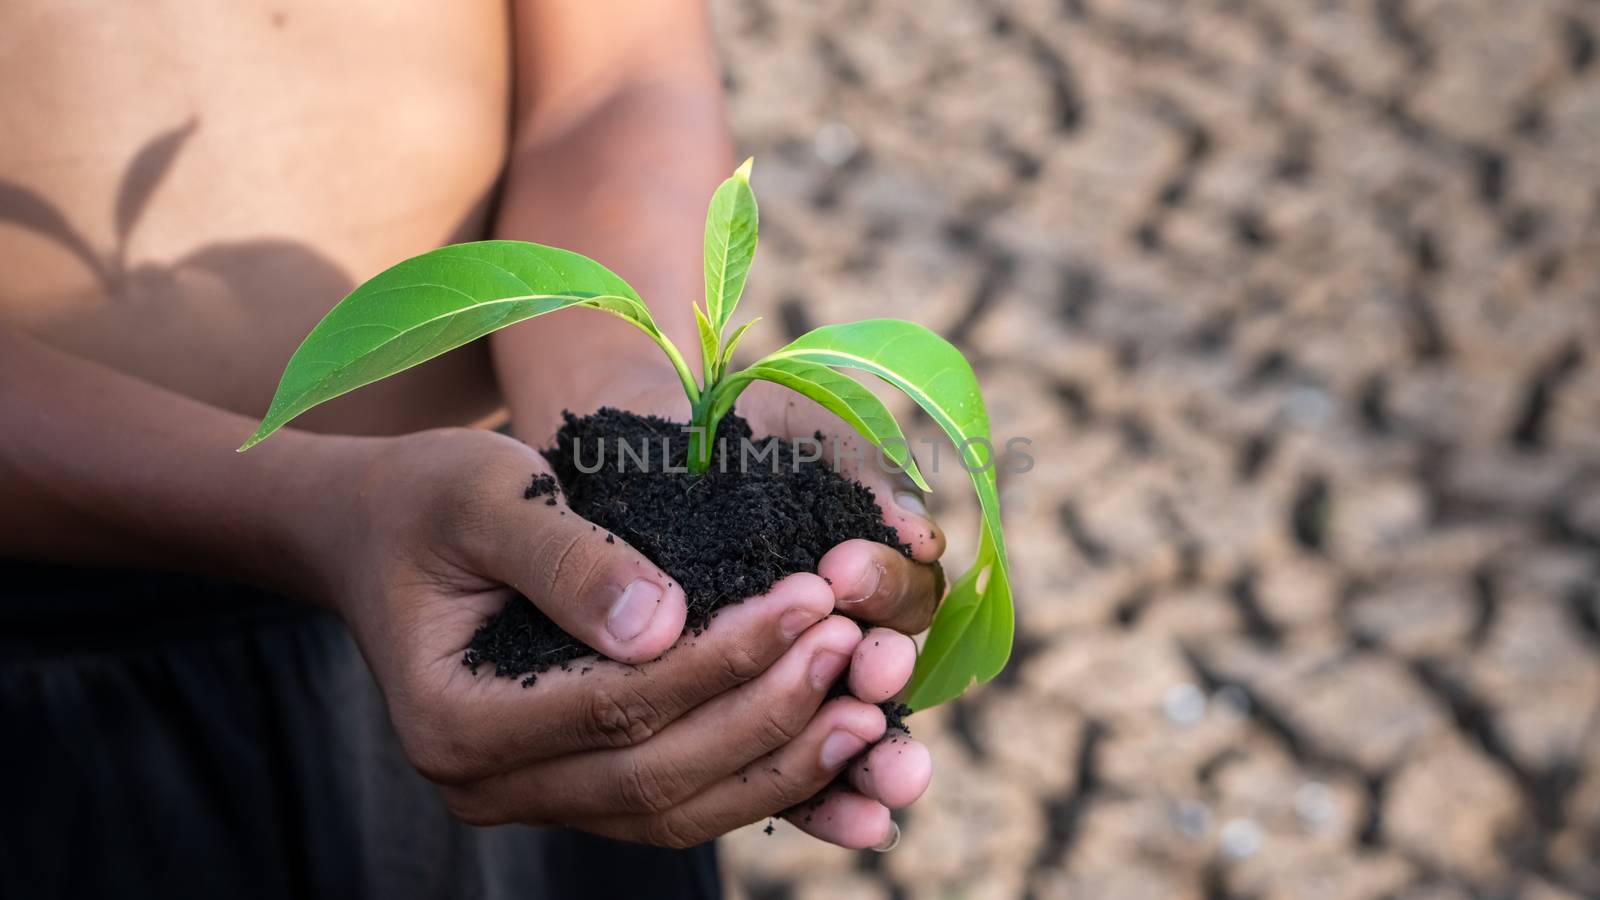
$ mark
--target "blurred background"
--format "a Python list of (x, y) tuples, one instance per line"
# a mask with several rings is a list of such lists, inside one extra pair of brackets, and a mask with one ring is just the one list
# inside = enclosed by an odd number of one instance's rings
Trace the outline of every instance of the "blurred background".
[[(987, 0), (719, 0), (714, 4), (739, 150), (754, 153), (764, 221), (750, 303), (776, 322), (768, 343), (821, 322), (894, 314), (933, 325), (968, 351), (984, 383), (997, 437), (1029, 436), (1036, 468), (1002, 481), (1019, 609), (1018, 652), (1001, 680), (911, 721), (936, 754), (935, 783), (903, 820), (904, 844), (887, 856), (831, 850), (781, 824), (771, 837), (752, 826), (724, 842), (734, 895), (750, 898), (1567, 898), (1600, 896), (1600, 24), (1593, 0)], [(976, 517), (960, 473), (946, 470), (935, 496), (958, 569), (970, 558)]]

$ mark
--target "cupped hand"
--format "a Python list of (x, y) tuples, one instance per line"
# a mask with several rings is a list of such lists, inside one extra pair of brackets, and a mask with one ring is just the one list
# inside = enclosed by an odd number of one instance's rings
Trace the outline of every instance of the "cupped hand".
[[(917, 653), (910, 635), (926, 630), (943, 595), (946, 582), (938, 562), (947, 544), (943, 533), (929, 515), (922, 496), (908, 476), (879, 464), (877, 451), (844, 422), (810, 400), (777, 385), (758, 381), (743, 392), (736, 406), (756, 436), (776, 435), (793, 440), (811, 440), (823, 435), (822, 460), (871, 489), (886, 520), (912, 552), (909, 558), (896, 548), (865, 540), (850, 540), (836, 546), (820, 559), (817, 573), (827, 584), (836, 611), (870, 627), (861, 646), (868, 651), (852, 664), (852, 686), (858, 698), (875, 702), (890, 699), (902, 689)], [(853, 790), (830, 790), (819, 805), (811, 802), (785, 816), (798, 827), (818, 837), (848, 846), (873, 846), (866, 838), (876, 834), (890, 843), (899, 834), (888, 813), (916, 801), (932, 779), (931, 759), (926, 746), (901, 733), (880, 742), (851, 766), (847, 780)], [(605, 404), (685, 421), (689, 412), (681, 391), (663, 379), (649, 385), (624, 379), (601, 398)], [(895, 686), (887, 690), (864, 690), (857, 678)]]
[[(830, 614), (839, 598), (822, 576), (792, 575), (759, 597), (724, 609), (700, 635), (682, 635), (686, 611), (682, 588), (622, 540), (612, 541), (564, 505), (523, 500), (529, 476), (548, 470), (541, 456), (517, 440), (484, 431), (448, 429), (395, 438), (365, 439), (340, 483), (357, 485), (353, 494), (329, 497), (337, 524), (326, 543), (325, 590), (348, 622), (383, 691), (402, 745), (413, 764), (440, 787), (451, 810), (469, 823), (562, 823), (600, 834), (670, 846), (687, 846), (793, 807), (828, 787), (854, 758), (853, 790), (830, 794), (803, 828), (824, 839), (852, 847), (884, 846), (896, 833), (886, 808), (914, 800), (928, 781), (926, 757), (880, 767), (860, 755), (885, 735), (884, 716), (874, 704), (903, 689), (915, 656), (908, 637)], [(609, 657), (542, 674), (532, 688), (463, 667), (461, 657), (474, 631), (516, 591), (526, 596), (565, 630)], [(850, 694), (828, 699), (829, 688), (848, 665)]]
[[(758, 382), (746, 389), (735, 406), (757, 435), (777, 435), (793, 440), (814, 441), (819, 434), (823, 461), (872, 490), (886, 521), (912, 552), (909, 558), (896, 548), (864, 540), (849, 540), (833, 548), (819, 561), (818, 572), (830, 586), (836, 610), (855, 620), (879, 626), (869, 631), (865, 642), (908, 667), (915, 663), (916, 648), (908, 636), (927, 630), (945, 590), (945, 578), (938, 562), (946, 547), (945, 536), (928, 512), (921, 493), (909, 477), (884, 465), (875, 448), (835, 415), (798, 394), (770, 383)], [(823, 835), (836, 821), (887, 820), (888, 810), (907, 806), (921, 795), (931, 778), (931, 760), (926, 746), (902, 734), (876, 745), (869, 754), (853, 763), (848, 776), (854, 792), (830, 792), (818, 807), (810, 805), (788, 816), (801, 829)]]
[[(928, 512), (921, 492), (907, 475), (880, 464), (876, 449), (835, 415), (801, 395), (769, 382), (755, 382), (742, 392), (735, 407), (757, 438), (772, 435), (809, 442), (822, 435), (821, 460), (871, 490), (886, 521), (912, 552), (909, 558), (896, 548), (864, 540), (848, 540), (829, 551), (819, 563), (818, 574), (828, 580), (840, 612), (862, 622), (891, 629), (909, 635), (926, 631), (943, 595), (946, 581), (938, 562), (946, 547), (945, 536)], [(627, 379), (601, 396), (604, 405), (686, 421), (689, 411), (682, 393), (671, 383), (638, 384)]]

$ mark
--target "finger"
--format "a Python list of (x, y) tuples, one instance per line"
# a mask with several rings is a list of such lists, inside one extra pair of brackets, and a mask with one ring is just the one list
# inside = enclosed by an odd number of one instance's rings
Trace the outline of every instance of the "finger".
[(899, 844), (900, 828), (891, 818), (889, 809), (881, 803), (857, 793), (840, 789), (831, 789), (814, 800), (784, 814), (783, 818), (813, 837), (849, 849), (870, 849), (885, 853)]
[(894, 528), (900, 541), (911, 548), (913, 559), (923, 563), (932, 563), (941, 557), (946, 547), (946, 538), (927, 508), (924, 494), (906, 473), (898, 470), (882, 457), (879, 450), (853, 432), (842, 433), (835, 418), (832, 431), (824, 427), (821, 432), (839, 443), (841, 448), (837, 456), (841, 473), (853, 478), (871, 490), (887, 524)]
[(850, 447), (857, 442), (865, 444), (865, 440), (854, 434), (836, 438), (847, 448), (841, 453), (840, 471), (872, 490), (886, 524), (894, 528), (900, 541), (910, 547), (915, 561), (931, 564), (941, 557), (946, 547), (946, 538), (927, 508), (923, 493), (905, 473), (892, 469), (889, 464), (880, 458), (876, 449), (866, 444), (864, 461), (857, 462), (849, 460), (855, 451)]
[(931, 754), (926, 746), (901, 732), (890, 732), (889, 737), (875, 745), (867, 754), (851, 763), (848, 774), (850, 783), (859, 793), (892, 809), (904, 808), (918, 799), (931, 782), (932, 772)]
[(803, 731), (848, 663), (862, 636), (858, 626), (843, 617), (831, 617), (809, 629), (772, 667), (751, 682), (718, 696), (679, 719), (654, 738), (635, 747), (568, 755), (468, 786), (465, 801), (493, 811), (492, 818), (501, 821), (568, 821), (627, 813), (642, 814), (662, 813), (691, 798), (706, 786), (796, 738)]
[(919, 633), (927, 628), (938, 606), (942, 589), (942, 575), (937, 563), (925, 564), (915, 562), (891, 547), (862, 539), (843, 542), (829, 550), (819, 562), (817, 571), (832, 587), (839, 611), (859, 620), (888, 627), (909, 634)]
[(914, 559), (931, 564), (943, 554), (946, 544), (945, 536), (928, 511), (922, 493), (908, 475), (897, 470), (883, 459), (879, 450), (829, 411), (810, 401), (793, 395), (775, 396), (759, 391), (764, 385), (754, 385), (746, 393), (756, 402), (781, 403), (781, 433), (787, 436), (810, 438), (819, 433), (827, 439), (823, 457), (840, 472), (871, 489), (887, 524), (895, 529), (900, 541), (910, 546)]
[(426, 707), (414, 713), (433, 724), (406, 747), (414, 764), (435, 782), (461, 784), (576, 751), (633, 746), (659, 733), (687, 711), (767, 670), (807, 629), (827, 617), (832, 607), (832, 593), (818, 576), (802, 573), (781, 580), (765, 595), (723, 608), (701, 635), (688, 635), (659, 659), (638, 667), (589, 658), (543, 673), (531, 687), (523, 688), (517, 680), (475, 675), (455, 661), (443, 661), (434, 671), (443, 685), (414, 693), (431, 698)]
[(515, 514), (498, 526), (498, 540), (490, 541), (477, 562), (484, 575), (500, 581), (522, 593), (569, 634), (608, 657), (623, 662), (638, 663), (658, 657), (680, 636), (688, 612), (683, 589), (633, 547), (567, 509), (564, 495), (557, 493), (544, 500), (518, 501)]
[(867, 631), (856, 648), (850, 665), (849, 684), (851, 694), (865, 702), (880, 703), (888, 700), (900, 692), (909, 681), (915, 665), (916, 649), (914, 641), (905, 634), (885, 628), (875, 628)]
[(631, 839), (667, 846), (690, 846), (767, 817), (807, 800), (831, 783), (850, 759), (883, 735), (886, 725), (882, 712), (875, 707), (845, 696), (827, 702), (798, 737), (778, 750), (751, 763), (742, 770), (717, 781), (686, 802), (657, 815), (614, 818), (589, 824), (617, 831)]
[(888, 470), (876, 462), (863, 465), (853, 476), (873, 492), (887, 524), (894, 528), (900, 540), (911, 548), (913, 558), (922, 563), (933, 563), (941, 557), (946, 547), (946, 537), (933, 518), (927, 507), (924, 494), (905, 473)]

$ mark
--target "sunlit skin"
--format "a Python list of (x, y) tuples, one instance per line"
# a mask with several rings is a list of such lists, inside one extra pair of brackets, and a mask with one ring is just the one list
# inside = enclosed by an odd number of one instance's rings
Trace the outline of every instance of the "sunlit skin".
[[(545, 462), (526, 445), (547, 442), (564, 408), (583, 413), (607, 405), (687, 417), (687, 404), (661, 354), (625, 324), (576, 310), (525, 324), (318, 409), (246, 455), (233, 453), (263, 410), (294, 344), (345, 291), (393, 262), (446, 242), (498, 236), (565, 246), (601, 261), (635, 286), (679, 347), (697, 346), (689, 301), (701, 294), (700, 247), (706, 198), (734, 164), (703, 9), (651, 0), (433, 4), (414, 0), (328, 4), (294, 0), (263, 9), (185, 2), (74, 4), (24, 0), (0, 5), (0, 32), (15, 38), (0, 60), (0, 272), (0, 555), (77, 564), (146, 564), (253, 580), (333, 610), (349, 624), (385, 694), (407, 754), (466, 821), (562, 823), (622, 838), (684, 846), (781, 812), (832, 782), (844, 759), (884, 737), (875, 703), (901, 691), (941, 590), (943, 536), (903, 485), (874, 467), (853, 467), (915, 557), (857, 540), (835, 547), (818, 566), (722, 613), (702, 635), (681, 638), (683, 595), (629, 546), (595, 540), (573, 514), (521, 500), (521, 487)], [(513, 584), (571, 632), (620, 662), (541, 678), (534, 688), (472, 675), (459, 664), (466, 639), (507, 594)], [(901, 738), (848, 765), (851, 787), (790, 818), (816, 837), (850, 847), (884, 846), (895, 833), (887, 812), (915, 801), (932, 777), (926, 747)], [(824, 411), (773, 385), (754, 385), (738, 404), (757, 432), (860, 440)], [(640, 635), (618, 642), (605, 628), (609, 597), (640, 572), (663, 583), (662, 609)], [(114, 211), (143, 146), (176, 132), (177, 149), (125, 228)], [(823, 702), (826, 670), (850, 661), (850, 695)], [(507, 418), (517, 439), (470, 427)]]

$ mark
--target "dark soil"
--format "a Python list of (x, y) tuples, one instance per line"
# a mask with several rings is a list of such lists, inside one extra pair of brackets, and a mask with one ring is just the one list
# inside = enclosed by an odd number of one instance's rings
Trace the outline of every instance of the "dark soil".
[[(814, 572), (822, 555), (841, 541), (860, 538), (897, 546), (909, 556), (910, 551), (884, 522), (871, 490), (834, 472), (822, 462), (797, 461), (794, 446), (773, 436), (754, 443), (757, 454), (772, 450), (776, 462), (750, 455), (742, 472), (739, 447), (752, 433), (743, 418), (729, 414), (718, 427), (719, 446), (727, 458), (701, 477), (682, 472), (687, 456), (687, 435), (679, 423), (607, 408), (581, 418), (567, 414), (554, 446), (543, 451), (556, 476), (536, 476), (523, 494), (529, 501), (558, 504), (558, 488), (572, 511), (636, 548), (682, 586), (688, 601), (687, 629), (698, 634), (721, 607), (761, 594), (790, 573)], [(570, 668), (573, 661), (597, 652), (563, 631), (531, 602), (519, 595), (476, 631), (462, 661), (474, 670), (490, 664), (499, 677), (521, 678), (525, 687), (551, 666)], [(618, 454), (619, 441), (635, 452), (629, 455)]]

